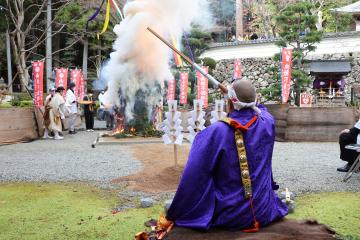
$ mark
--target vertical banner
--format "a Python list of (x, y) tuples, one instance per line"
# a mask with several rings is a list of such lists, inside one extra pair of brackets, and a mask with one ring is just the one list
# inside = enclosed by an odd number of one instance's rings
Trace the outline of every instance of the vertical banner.
[(168, 101), (175, 100), (175, 96), (176, 84), (175, 78), (174, 78), (170, 80), (168, 80), (168, 90), (167, 99)]
[(242, 74), (241, 69), (241, 62), (238, 58), (236, 61), (235, 59), (234, 66), (234, 74), (233, 79), (235, 80), (239, 78), (241, 78)]
[(76, 69), (72, 69), (74, 70), (71, 70), (71, 82), (75, 83), (76, 87), (75, 85), (74, 93), (77, 100), (79, 96), (79, 90), (81, 74), (81, 70)]
[(67, 87), (68, 73), (68, 69), (64, 68), (56, 68), (56, 88), (60, 86), (64, 87), (66, 91)]
[[(206, 109), (208, 105), (208, 79), (204, 76), (198, 71), (196, 72), (197, 82), (197, 99), (199, 100), (203, 100), (203, 105)], [(208, 73), (208, 67), (204, 67), (205, 72)]]
[(80, 76), (79, 91), (79, 96), (80, 100), (83, 100), (85, 95), (85, 88), (86, 84), (83, 73), (81, 71)]
[(292, 64), (292, 49), (288, 49), (284, 48), (282, 49), (281, 60), (282, 58), (281, 66), (282, 86), (282, 102), (285, 103), (288, 101), (290, 93), (291, 74)]
[(188, 86), (188, 72), (181, 72), (180, 75), (180, 104), (187, 104)]
[(42, 61), (36, 61), (32, 63), (33, 70), (33, 74), (34, 96), (34, 106), (38, 107), (42, 107), (44, 105), (43, 102), (43, 87), (44, 69), (44, 62)]

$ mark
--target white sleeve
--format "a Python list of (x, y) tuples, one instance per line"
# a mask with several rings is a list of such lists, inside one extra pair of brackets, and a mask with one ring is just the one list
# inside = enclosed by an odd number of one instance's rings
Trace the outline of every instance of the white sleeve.
[(355, 128), (360, 129), (360, 119), (354, 126)]

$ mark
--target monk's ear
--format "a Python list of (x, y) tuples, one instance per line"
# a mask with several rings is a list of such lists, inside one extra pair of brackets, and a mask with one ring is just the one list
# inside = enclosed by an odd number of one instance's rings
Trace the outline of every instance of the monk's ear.
[(231, 100), (229, 99), (227, 103), (227, 113), (232, 113), (230, 112), (234, 111), (234, 106)]

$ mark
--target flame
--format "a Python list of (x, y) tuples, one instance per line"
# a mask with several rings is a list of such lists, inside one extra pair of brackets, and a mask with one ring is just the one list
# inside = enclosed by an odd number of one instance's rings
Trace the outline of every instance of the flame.
[(133, 126), (130, 130), (131, 135), (132, 134), (135, 134), (136, 132), (136, 130)]

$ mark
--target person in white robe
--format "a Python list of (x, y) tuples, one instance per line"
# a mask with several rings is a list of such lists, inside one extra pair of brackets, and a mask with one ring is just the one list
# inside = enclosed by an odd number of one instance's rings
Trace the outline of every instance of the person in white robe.
[(69, 134), (75, 134), (75, 127), (78, 110), (77, 104), (77, 100), (75, 94), (75, 83), (71, 82), (69, 86), (69, 88), (66, 93), (66, 105), (69, 115)]
[(55, 136), (54, 139), (57, 140), (61, 140), (64, 138), (58, 134), (60, 133), (58, 132), (62, 132), (62, 124), (61, 120), (65, 118), (65, 101), (63, 95), (65, 89), (61, 86), (57, 88), (57, 89), (49, 104), (50, 108), (50, 121), (49, 130), (53, 131)]
[(45, 101), (45, 109), (43, 117), (44, 121), (44, 129), (45, 127), (43, 138), (46, 139), (48, 138), (51, 139), (53, 138), (49, 135), (50, 115), (50, 109), (51, 111), (50, 103), (52, 99), (55, 94), (55, 90), (57, 90), (53, 87), (52, 87), (49, 89), (50, 93), (46, 98)]

